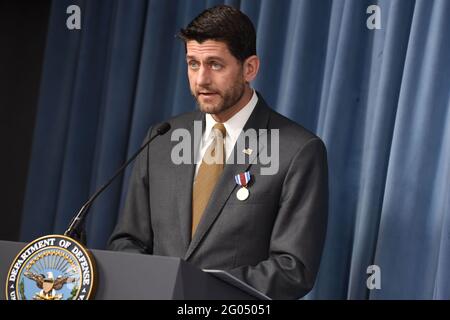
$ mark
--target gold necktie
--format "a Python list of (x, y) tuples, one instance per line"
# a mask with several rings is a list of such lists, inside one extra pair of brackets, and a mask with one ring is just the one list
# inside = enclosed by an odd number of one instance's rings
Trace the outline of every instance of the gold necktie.
[(222, 123), (218, 123), (214, 125), (212, 132), (214, 136), (213, 141), (207, 149), (204, 155), (193, 186), (192, 211), (192, 238), (194, 234), (216, 184), (222, 173), (225, 161), (225, 147), (224, 145), (226, 133), (226, 129)]

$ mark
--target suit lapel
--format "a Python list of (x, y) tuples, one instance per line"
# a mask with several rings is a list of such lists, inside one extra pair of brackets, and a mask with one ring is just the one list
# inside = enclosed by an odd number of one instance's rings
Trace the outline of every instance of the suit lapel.
[[(190, 125), (186, 128), (189, 132), (191, 139), (191, 163), (187, 164), (175, 165), (174, 175), (175, 191), (176, 189), (175, 196), (177, 199), (176, 203), (178, 206), (179, 223), (181, 235), (182, 235), (184, 252), (187, 251), (191, 238), (192, 210), (192, 191), (193, 179), (196, 165), (195, 160), (196, 155), (195, 151), (199, 144), (203, 132), (195, 132), (194, 121), (204, 121), (204, 116), (201, 112), (195, 113), (195, 115)], [(177, 142), (172, 142), (172, 148)], [(202, 128), (204, 128), (204, 124), (203, 122)]]
[[(266, 146), (262, 144), (258, 144), (258, 151), (249, 156), (245, 155), (245, 163), (241, 164), (227, 164), (224, 169), (223, 173), (214, 190), (209, 201), (186, 253), (185, 260), (189, 259), (189, 258), (205, 236), (212, 225), (219, 215), (230, 196), (237, 186), (234, 177), (236, 174), (244, 172), (251, 166), (252, 162), (256, 160), (258, 155)], [(268, 128), (267, 127), (269, 116), (269, 110), (263, 99), (259, 96), (258, 102), (252, 114), (243, 129), (243, 132), (249, 129), (253, 129), (259, 132), (258, 129)], [(241, 154), (243, 150), (237, 150), (237, 143), (235, 144), (233, 153), (236, 157), (239, 151)], [(192, 193), (192, 185), (190, 189), (190, 197)]]

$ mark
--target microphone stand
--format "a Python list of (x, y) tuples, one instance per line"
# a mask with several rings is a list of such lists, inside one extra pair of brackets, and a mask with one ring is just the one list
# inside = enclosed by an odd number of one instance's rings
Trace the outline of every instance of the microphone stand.
[(84, 223), (88, 213), (90, 207), (95, 200), (114, 180), (150, 143), (157, 137), (164, 134), (170, 130), (170, 124), (166, 123), (161, 124), (156, 131), (157, 133), (144, 144), (138, 151), (134, 153), (132, 157), (124, 163), (106, 183), (91, 196), (88, 200), (81, 208), (76, 215), (72, 220), (68, 228), (64, 233), (64, 235), (79, 241), (85, 244), (86, 242), (86, 237), (84, 231)]

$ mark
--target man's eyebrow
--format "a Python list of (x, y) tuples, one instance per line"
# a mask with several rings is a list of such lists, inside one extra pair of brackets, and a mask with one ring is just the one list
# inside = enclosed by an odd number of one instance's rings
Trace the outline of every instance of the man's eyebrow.
[[(207, 57), (206, 61), (209, 61), (207, 62), (214, 60), (221, 61), (219, 62), (224, 62), (226, 61), (222, 58), (218, 56), (209, 56), (211, 57)], [(195, 56), (187, 55), (186, 58), (186, 60), (198, 60)]]
[(210, 56), (212, 57), (208, 57), (207, 60), (207, 61), (216, 60), (222, 62), (226, 61), (222, 58), (217, 56)]

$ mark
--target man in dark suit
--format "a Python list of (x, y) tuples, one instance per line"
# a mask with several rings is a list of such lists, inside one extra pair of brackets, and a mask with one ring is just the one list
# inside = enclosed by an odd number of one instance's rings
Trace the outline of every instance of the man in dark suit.
[[(256, 55), (256, 34), (250, 19), (240, 11), (227, 6), (217, 6), (203, 12), (179, 33), (185, 43), (190, 87), (200, 109), (168, 120), (172, 129), (163, 136), (157, 138), (137, 159), (131, 178), (124, 210), (110, 240), (110, 249), (159, 255), (180, 257), (201, 268), (225, 270), (272, 298), (291, 299), (303, 297), (313, 286), (319, 266), (326, 232), (328, 195), (326, 147), (319, 138), (299, 125), (270, 109), (260, 94), (251, 88), (249, 83), (257, 76), (260, 61)], [(155, 134), (151, 128), (145, 141)]]

